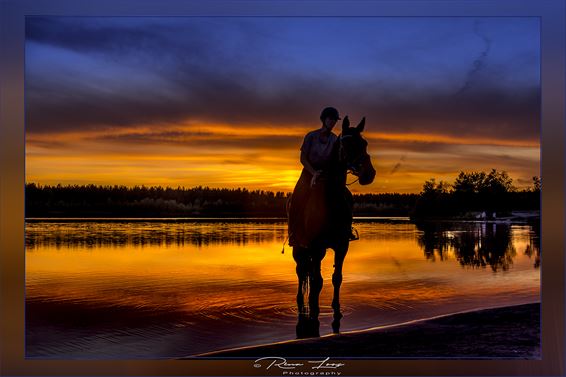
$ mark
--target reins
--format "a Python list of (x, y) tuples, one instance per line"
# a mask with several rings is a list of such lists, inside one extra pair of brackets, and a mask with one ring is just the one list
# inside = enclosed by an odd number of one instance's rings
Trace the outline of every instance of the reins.
[[(350, 183), (346, 183), (346, 186), (349, 186), (359, 181), (359, 177), (357, 177), (354, 181)], [(349, 171), (348, 170), (347, 174), (351, 174), (353, 175), (353, 173), (352, 173)]]
[[(343, 135), (341, 134), (339, 139), (340, 143), (339, 157), (341, 160), (344, 160), (343, 152), (344, 148), (342, 144), (342, 140), (346, 138), (353, 137), (352, 135)], [(345, 183), (346, 186), (349, 186), (359, 181), (359, 176), (357, 176), (357, 177), (353, 182), (349, 183)], [(355, 175), (353, 172), (352, 168), (347, 168), (347, 174), (350, 174)]]

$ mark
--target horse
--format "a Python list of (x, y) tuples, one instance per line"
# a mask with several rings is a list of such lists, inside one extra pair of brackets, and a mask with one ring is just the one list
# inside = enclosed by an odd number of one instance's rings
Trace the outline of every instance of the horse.
[[(350, 127), (349, 118), (345, 117), (342, 123), (342, 131), (333, 146), (328, 167), (317, 184), (311, 187), (312, 174), (304, 168), (292, 194), (288, 209), (288, 231), (295, 261), (298, 280), (297, 305), (299, 314), (299, 323), (296, 328), (299, 338), (299, 328), (305, 328), (305, 317), (318, 324), (319, 306), (319, 298), (323, 283), (321, 272), (321, 263), (328, 247), (334, 250), (334, 271), (332, 277), (332, 283), (334, 288), (332, 306), (334, 313), (333, 331), (339, 332), (339, 322), (342, 317), (340, 310), (340, 291), (343, 265), (352, 237), (352, 215), (353, 199), (346, 182), (347, 173), (354, 174), (361, 185), (367, 185), (373, 182), (376, 173), (367, 150), (368, 143), (361, 135), (365, 126), (365, 116), (356, 127)], [(306, 336), (318, 336), (318, 326), (315, 330), (307, 330)], [(308, 313), (304, 303), (304, 296), (308, 290)]]

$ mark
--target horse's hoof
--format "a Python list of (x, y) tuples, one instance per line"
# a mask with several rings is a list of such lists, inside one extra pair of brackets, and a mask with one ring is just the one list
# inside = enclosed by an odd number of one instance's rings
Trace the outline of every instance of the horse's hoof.
[(339, 334), (340, 332), (340, 321), (338, 320), (336, 320), (332, 322), (332, 327), (334, 335), (335, 334)]

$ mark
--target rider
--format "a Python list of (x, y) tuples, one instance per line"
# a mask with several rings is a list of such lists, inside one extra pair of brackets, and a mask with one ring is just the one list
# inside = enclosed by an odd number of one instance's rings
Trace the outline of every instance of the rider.
[(337, 139), (337, 136), (332, 131), (340, 117), (337, 109), (333, 107), (327, 107), (322, 110), (320, 117), (322, 124), (321, 128), (310, 132), (305, 137), (301, 149), (300, 161), (306, 170), (311, 173), (312, 178), (310, 183), (311, 187), (315, 185), (317, 181), (324, 172), (330, 159), (333, 146)]
[[(295, 188), (289, 212), (289, 245), (307, 247), (312, 237), (320, 231), (323, 222), (312, 218), (318, 216), (326, 217), (326, 203), (322, 202), (324, 196), (321, 191), (325, 187), (316, 184), (323, 178), (330, 162), (333, 147), (338, 138), (332, 131), (340, 117), (337, 109), (333, 107), (326, 107), (321, 111), (320, 118), (322, 124), (319, 129), (307, 133), (302, 144), (300, 160), (304, 168)], [(302, 216), (306, 216), (305, 207), (308, 201), (312, 207), (319, 209), (303, 221), (308, 229), (299, 225)]]

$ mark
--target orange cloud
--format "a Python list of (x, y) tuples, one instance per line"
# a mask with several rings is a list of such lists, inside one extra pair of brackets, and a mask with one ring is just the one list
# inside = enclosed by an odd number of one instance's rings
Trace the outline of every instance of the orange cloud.
[[(142, 125), (112, 132), (107, 130), (48, 134), (28, 134), (26, 146), (26, 181), (47, 184), (103, 184), (180, 186), (241, 187), (252, 189), (291, 191), (300, 175), (299, 149), (304, 133), (313, 128), (307, 125), (290, 127), (251, 125), (247, 126), (212, 123), (187, 123), (159, 127), (159, 132), (152, 126)], [(457, 137), (447, 135), (420, 133), (390, 133), (366, 131), (365, 136), (369, 142), (369, 151), (378, 174), (375, 182), (368, 186), (351, 185), (350, 189), (355, 192), (419, 192), (424, 181), (432, 178), (451, 182), (461, 170), (506, 170), (512, 177), (526, 183), (535, 175), (539, 175), (540, 150), (537, 143)]]

